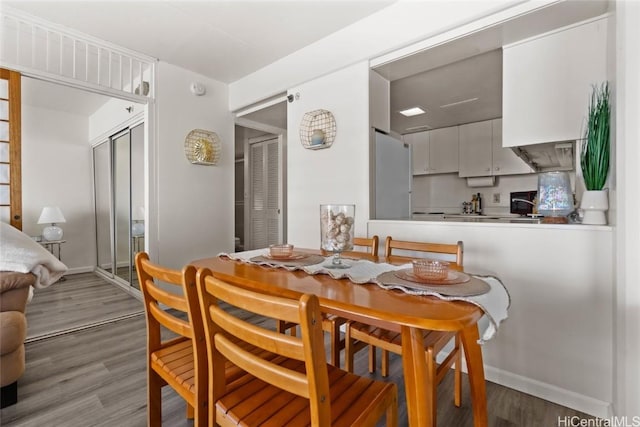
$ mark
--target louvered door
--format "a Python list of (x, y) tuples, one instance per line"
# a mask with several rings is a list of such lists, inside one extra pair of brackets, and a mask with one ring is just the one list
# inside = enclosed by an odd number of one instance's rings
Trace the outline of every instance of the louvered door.
[(8, 223), (21, 230), (22, 224), (21, 177), (21, 88), (20, 73), (0, 68), (0, 220)]
[(280, 165), (280, 155), (279, 141), (278, 137), (249, 144), (249, 204), (250, 208), (249, 215), (249, 229), (246, 249), (250, 249), (267, 247), (271, 244), (282, 243), (282, 231)]

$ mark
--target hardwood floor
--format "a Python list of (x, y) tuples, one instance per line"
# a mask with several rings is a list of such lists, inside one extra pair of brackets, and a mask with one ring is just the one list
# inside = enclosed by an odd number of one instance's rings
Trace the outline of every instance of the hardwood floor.
[[(0, 410), (0, 425), (8, 427), (19, 426), (63, 426), (67, 427), (104, 426), (146, 426), (145, 316), (135, 316), (110, 323), (31, 342), (26, 345), (27, 370), (18, 383), (19, 400), (16, 405)], [(487, 381), (489, 426), (558, 426), (558, 417), (570, 416), (590, 417), (572, 410)], [(453, 405), (453, 377), (450, 373), (438, 389), (438, 426), (473, 426), (467, 378), (463, 377), (463, 403), (460, 409)], [(185, 403), (167, 386), (163, 392), (163, 426), (193, 426), (192, 422), (185, 419)], [(399, 388), (399, 400), (400, 426), (407, 425), (401, 358), (391, 354), (389, 380), (396, 382)], [(367, 367), (366, 352), (359, 352), (356, 358), (356, 372), (365, 376)], [(61, 294), (68, 291), (62, 287), (58, 287)], [(379, 370), (374, 377), (379, 378)]]
[(28, 327), (27, 332), (27, 342), (62, 333), (79, 328), (94, 325), (114, 319), (130, 316), (140, 316), (144, 314), (144, 307), (142, 302), (132, 297), (128, 293), (93, 273), (84, 273), (66, 276), (66, 281), (58, 282), (44, 289), (35, 289), (32, 301), (27, 305), (26, 314)]

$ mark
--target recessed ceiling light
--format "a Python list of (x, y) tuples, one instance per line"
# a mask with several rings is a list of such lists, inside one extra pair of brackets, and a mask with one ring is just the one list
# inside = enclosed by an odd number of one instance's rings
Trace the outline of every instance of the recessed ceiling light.
[(423, 114), (426, 112), (421, 107), (415, 106), (417, 107), (414, 107), (399, 111), (399, 113), (407, 117), (409, 117)]
[(480, 98), (475, 97), (475, 98), (466, 99), (461, 101), (455, 102), (449, 104), (441, 105), (440, 108), (446, 108), (454, 106), (471, 102), (477, 101)]

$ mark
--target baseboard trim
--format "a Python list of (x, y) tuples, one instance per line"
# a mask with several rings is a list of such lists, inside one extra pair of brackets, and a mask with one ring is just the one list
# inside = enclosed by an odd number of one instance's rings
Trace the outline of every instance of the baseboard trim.
[(611, 403), (599, 400), (568, 390), (559, 387), (495, 368), (489, 366), (485, 366), (485, 375), (486, 379), (499, 384), (576, 410), (600, 418), (609, 418), (613, 416), (613, 412)]
[(96, 267), (90, 266), (86, 266), (84, 267), (80, 267), (70, 268), (63, 274), (66, 275), (85, 273), (93, 272), (95, 268)]
[[(592, 398), (572, 391), (496, 368), (485, 365), (484, 366), (486, 380), (563, 406), (600, 418), (609, 418), (613, 416), (613, 409), (611, 403)], [(450, 350), (446, 345), (444, 349), (437, 357), (437, 362), (441, 364)], [(467, 367), (463, 357), (462, 367), (462, 371), (467, 373)]]

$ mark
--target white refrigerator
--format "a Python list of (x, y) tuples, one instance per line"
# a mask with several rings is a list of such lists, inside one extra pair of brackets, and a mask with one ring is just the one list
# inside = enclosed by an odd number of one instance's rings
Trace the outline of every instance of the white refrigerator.
[(375, 130), (375, 205), (374, 219), (411, 219), (411, 199), (412, 177), (411, 147), (407, 143)]

